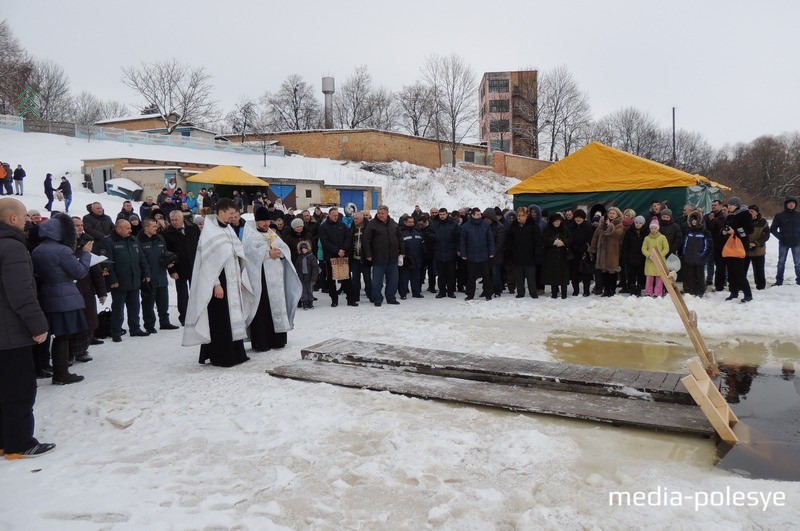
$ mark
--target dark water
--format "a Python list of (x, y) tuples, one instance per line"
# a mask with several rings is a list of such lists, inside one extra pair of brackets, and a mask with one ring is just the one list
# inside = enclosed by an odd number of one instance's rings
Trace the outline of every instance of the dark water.
[[(740, 421), (733, 429), (741, 441), (734, 446), (721, 442), (717, 445), (716, 466), (750, 478), (800, 481), (800, 381), (795, 373), (795, 366), (800, 370), (800, 347), (797, 343), (776, 341), (765, 343), (740, 341), (733, 344), (710, 345), (720, 359), (720, 389)], [(644, 370), (654, 370), (687, 373), (686, 362), (696, 356), (694, 349), (684, 338), (664, 338), (659, 342), (644, 338), (628, 337), (623, 340), (612, 336), (578, 337), (566, 335), (550, 336), (544, 345), (556, 359), (567, 363)]]
[(756, 479), (768, 479), (800, 481), (800, 379), (796, 376), (793, 362), (784, 362), (783, 367), (729, 364), (721, 365), (721, 391), (740, 421), (733, 429), (741, 441), (734, 445), (720, 442), (717, 447), (717, 466), (735, 473)]

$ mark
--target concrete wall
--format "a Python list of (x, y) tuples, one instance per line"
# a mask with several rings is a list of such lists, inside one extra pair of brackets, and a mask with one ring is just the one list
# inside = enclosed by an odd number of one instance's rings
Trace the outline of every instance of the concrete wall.
[(515, 155), (511, 155), (500, 151), (494, 151), (493, 156), (494, 172), (523, 180), (544, 169), (554, 163), (552, 162)]

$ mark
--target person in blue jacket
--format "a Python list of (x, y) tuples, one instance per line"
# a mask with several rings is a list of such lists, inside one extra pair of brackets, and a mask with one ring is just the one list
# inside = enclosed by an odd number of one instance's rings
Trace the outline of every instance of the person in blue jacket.
[(481, 210), (476, 207), (471, 209), (469, 219), (461, 226), (460, 239), (460, 258), (466, 262), (467, 272), (466, 285), (465, 289), (466, 295), (465, 301), (474, 299), (477, 277), (481, 276), (483, 287), (483, 294), (487, 301), (492, 299), (493, 290), (491, 280), (491, 260), (495, 253), (495, 244), (493, 235), (490, 227), (482, 218)]
[(711, 234), (704, 228), (702, 214), (698, 211), (693, 211), (688, 217), (688, 230), (684, 237), (680, 254), (682, 259), (683, 283), (683, 292), (700, 297), (705, 294), (706, 286), (704, 275), (705, 266), (711, 256), (713, 245)]
[(411, 216), (407, 216), (403, 221), (400, 231), (404, 252), (403, 264), (399, 267), (399, 279), (398, 290), (401, 300), (405, 300), (409, 292), (409, 281), (411, 286), (412, 298), (421, 298), (425, 297), (421, 293), (421, 284), (420, 271), (423, 259), (423, 237), (421, 232), (416, 226), (415, 219)]

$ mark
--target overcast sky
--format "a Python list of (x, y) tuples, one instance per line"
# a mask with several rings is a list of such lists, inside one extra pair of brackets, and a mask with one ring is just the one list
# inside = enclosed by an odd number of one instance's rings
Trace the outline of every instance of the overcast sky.
[(428, 55), (458, 53), (472, 65), (477, 73), (534, 67), (542, 71), (565, 64), (589, 96), (596, 119), (621, 107), (633, 106), (651, 113), (663, 127), (671, 126), (671, 108), (677, 107), (677, 127), (698, 131), (716, 146), (800, 129), (800, 30), (800, 2), (791, 0), (692, 0), (470, 1), (428, 0), (374, 1), (240, 1), (184, 0), (88, 1), (3, 0), (0, 4), (0, 19), (7, 18), (24, 47), (36, 57), (51, 58), (62, 65), (70, 77), (73, 91), (88, 90), (103, 98), (114, 98), (136, 106), (142, 103), (120, 80), (120, 66), (175, 57), (194, 65), (204, 65), (213, 76), (216, 97), (227, 111), (241, 95), (258, 96), (266, 90), (275, 90), (288, 74), (299, 73), (319, 90), (322, 75), (333, 75), (339, 85), (359, 65), (367, 65), (376, 84), (396, 90), (419, 79), (419, 69)]

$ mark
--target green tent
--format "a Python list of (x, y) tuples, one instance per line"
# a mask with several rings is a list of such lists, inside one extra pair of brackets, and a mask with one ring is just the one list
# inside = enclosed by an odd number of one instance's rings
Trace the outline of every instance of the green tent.
[(672, 208), (679, 210), (687, 203), (695, 204), (705, 212), (710, 210), (711, 201), (722, 198), (721, 186), (704, 178), (606, 146), (598, 142), (594, 142), (537, 173), (508, 190), (514, 197), (514, 208), (535, 204), (550, 212), (569, 210), (580, 207), (588, 209), (597, 204), (616, 206), (622, 209), (631, 208), (639, 213), (647, 213), (653, 200), (668, 201)]

